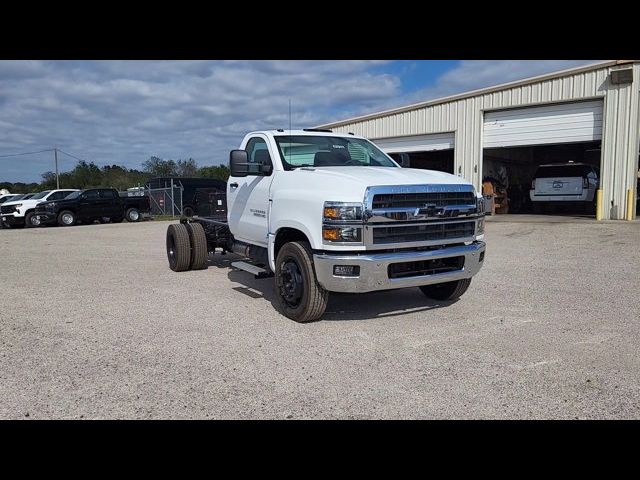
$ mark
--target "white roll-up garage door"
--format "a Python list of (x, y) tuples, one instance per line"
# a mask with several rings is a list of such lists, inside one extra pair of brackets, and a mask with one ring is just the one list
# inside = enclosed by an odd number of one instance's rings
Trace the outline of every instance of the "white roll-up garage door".
[(454, 132), (448, 133), (442, 133), (425, 135), (396, 137), (373, 140), (373, 142), (385, 152), (390, 153), (415, 152), (441, 150), (454, 149)]
[(602, 134), (603, 101), (594, 101), (559, 104), (499, 111), (484, 113), (484, 148), (580, 142), (601, 140)]

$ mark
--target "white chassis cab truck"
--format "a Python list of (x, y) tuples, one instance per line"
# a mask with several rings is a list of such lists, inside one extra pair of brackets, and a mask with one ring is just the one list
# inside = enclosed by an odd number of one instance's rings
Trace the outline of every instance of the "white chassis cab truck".
[(274, 277), (281, 313), (296, 321), (307, 322), (320, 318), (325, 310), (330, 292), (359, 293), (402, 288), (419, 287), (427, 297), (444, 301), (458, 299), (468, 288), (472, 278), (481, 268), (485, 254), (483, 200), (471, 184), (458, 176), (436, 171), (403, 168), (368, 140), (359, 136), (315, 129), (252, 132), (246, 135), (238, 149), (230, 152), (230, 172), (226, 193), (226, 215), (186, 218), (168, 227), (166, 245), (170, 268), (175, 271), (207, 268), (208, 255), (219, 249), (241, 255), (245, 259), (231, 264), (260, 278)]

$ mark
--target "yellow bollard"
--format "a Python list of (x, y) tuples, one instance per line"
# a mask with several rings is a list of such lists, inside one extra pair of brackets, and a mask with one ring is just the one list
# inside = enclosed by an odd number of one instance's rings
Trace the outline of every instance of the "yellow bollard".
[(602, 190), (598, 189), (596, 193), (596, 220), (598, 221), (602, 220), (603, 215), (602, 214)]
[(633, 209), (634, 193), (634, 189), (628, 189), (627, 194), (626, 216), (626, 220), (629, 221), (633, 220)]

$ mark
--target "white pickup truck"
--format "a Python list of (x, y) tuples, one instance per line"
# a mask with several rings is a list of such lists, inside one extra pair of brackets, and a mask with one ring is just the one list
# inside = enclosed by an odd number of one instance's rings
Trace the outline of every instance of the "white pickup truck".
[(30, 195), (31, 196), (5, 202), (0, 208), (0, 221), (4, 226), (16, 228), (17, 227), (35, 227), (40, 226), (40, 221), (35, 213), (35, 209), (38, 204), (63, 199), (73, 192), (78, 191), (75, 189), (62, 189), (58, 190), (49, 190)]
[(231, 263), (235, 267), (250, 272), (258, 278), (274, 276), (282, 314), (296, 321), (307, 322), (320, 318), (325, 310), (330, 292), (358, 293), (418, 286), (426, 296), (438, 300), (453, 300), (464, 293), (484, 261), (484, 206), (482, 198), (470, 183), (459, 177), (442, 172), (403, 168), (367, 139), (354, 135), (314, 129), (252, 132), (246, 135), (238, 150), (231, 151), (226, 216), (182, 218), (180, 223), (169, 225), (166, 238), (167, 252), (170, 268), (175, 271), (206, 268), (209, 254), (220, 248), (243, 256), (247, 260)]

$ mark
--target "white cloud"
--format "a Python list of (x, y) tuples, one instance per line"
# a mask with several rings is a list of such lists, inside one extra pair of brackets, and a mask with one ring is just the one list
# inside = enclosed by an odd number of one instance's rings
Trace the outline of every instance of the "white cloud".
[[(417, 69), (406, 68), (395, 74), (387, 72), (386, 61), (242, 61), (0, 61), (0, 154), (43, 149), (55, 146), (102, 165), (116, 163), (136, 168), (151, 155), (174, 159), (192, 157), (202, 165), (225, 163), (229, 150), (236, 146), (248, 130), (288, 127), (288, 102), (292, 99), (293, 127), (307, 127), (355, 115), (498, 83), (589, 62), (561, 61), (479, 61), (461, 62), (457, 67), (441, 76), (430, 88), (412, 92), (403, 92), (401, 75), (413, 75)], [(0, 181), (38, 181), (41, 173), (52, 168), (51, 155), (0, 160)], [(62, 170), (71, 168), (76, 160), (62, 158)]]

